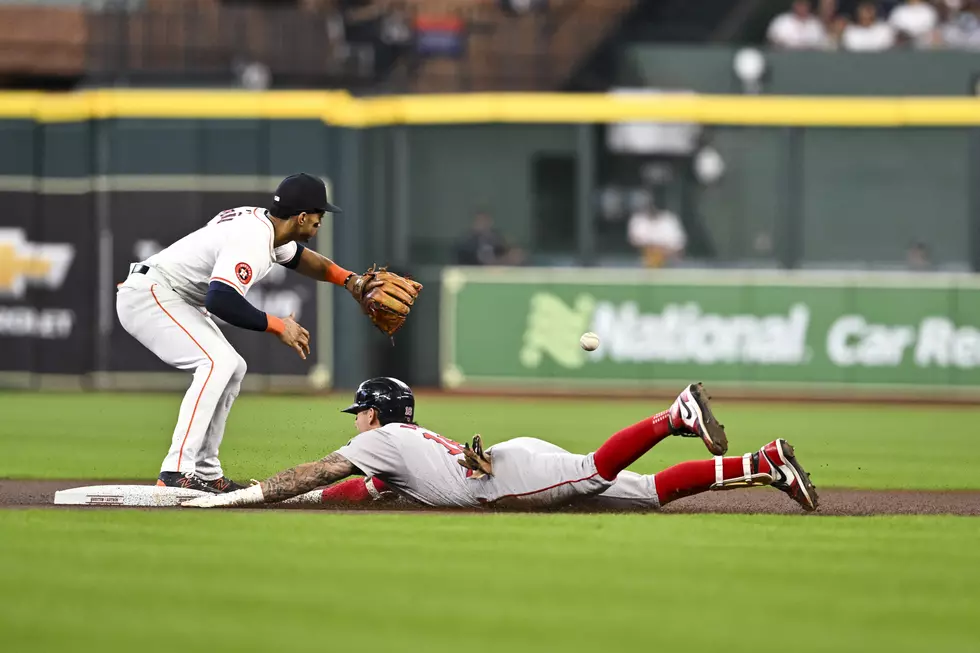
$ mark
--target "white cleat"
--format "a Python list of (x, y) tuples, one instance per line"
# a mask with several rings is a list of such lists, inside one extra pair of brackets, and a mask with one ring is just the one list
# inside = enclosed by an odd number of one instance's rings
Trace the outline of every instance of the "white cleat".
[(679, 395), (668, 411), (668, 415), (671, 428), (675, 435), (686, 437), (700, 437), (710, 452), (715, 455), (723, 455), (727, 452), (728, 446), (727, 436), (723, 427), (714, 416), (711, 410), (708, 396), (702, 384), (696, 383), (689, 386)]

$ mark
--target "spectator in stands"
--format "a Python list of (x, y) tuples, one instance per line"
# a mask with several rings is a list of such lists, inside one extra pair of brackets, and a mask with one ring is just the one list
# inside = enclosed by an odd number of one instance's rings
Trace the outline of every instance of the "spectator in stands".
[(909, 42), (919, 47), (928, 46), (933, 43), (935, 31), (938, 24), (939, 16), (938, 12), (934, 6), (925, 0), (906, 0), (903, 4), (896, 6), (889, 16), (888, 22), (895, 31), (900, 40)]
[(336, 0), (340, 10), (343, 39), (352, 47), (352, 55), (360, 65), (378, 75), (388, 71), (401, 54), (409, 49), (412, 38), (412, 32), (407, 14), (401, 9), (388, 3), (374, 0)]
[(630, 217), (627, 227), (629, 244), (641, 252), (644, 266), (657, 268), (666, 266), (682, 258), (687, 244), (687, 235), (680, 220), (673, 212), (658, 208), (651, 196)]
[(523, 260), (524, 256), (522, 250), (510, 246), (495, 227), (492, 216), (484, 211), (480, 211), (475, 216), (472, 227), (462, 238), (457, 245), (457, 263), (461, 265), (475, 266), (484, 265), (519, 265)]
[(832, 48), (839, 49), (842, 47), (842, 40), (844, 31), (846, 30), (850, 23), (845, 15), (835, 15), (830, 21), (828, 31), (828, 37)]
[(767, 36), (772, 45), (779, 48), (792, 49), (818, 49), (827, 47), (828, 42), (824, 26), (818, 18), (813, 14), (810, 2), (806, 0), (795, 0), (792, 5), (791, 10), (775, 17), (769, 25)]
[(980, 50), (980, 0), (969, 0), (964, 2), (961, 11), (953, 14), (945, 25), (940, 29), (941, 39), (945, 47), (970, 50)]
[(497, 0), (499, 6), (503, 12), (512, 16), (519, 16), (528, 14), (534, 12), (542, 12), (547, 10), (549, 4), (548, 0)]
[(846, 50), (857, 52), (877, 52), (891, 49), (895, 44), (895, 33), (892, 27), (878, 18), (876, 5), (872, 2), (863, 2), (857, 6), (856, 23), (849, 24), (844, 30), (841, 39), (841, 45)]
[(909, 248), (907, 252), (906, 263), (910, 270), (921, 271), (928, 270), (932, 268), (928, 250), (925, 244), (921, 242), (915, 242)]

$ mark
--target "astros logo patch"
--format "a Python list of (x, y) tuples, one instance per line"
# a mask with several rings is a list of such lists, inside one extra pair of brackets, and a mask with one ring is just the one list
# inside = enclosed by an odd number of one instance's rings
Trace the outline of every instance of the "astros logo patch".
[(252, 277), (252, 269), (247, 263), (241, 262), (236, 265), (235, 270), (237, 277), (242, 284), (248, 284)]

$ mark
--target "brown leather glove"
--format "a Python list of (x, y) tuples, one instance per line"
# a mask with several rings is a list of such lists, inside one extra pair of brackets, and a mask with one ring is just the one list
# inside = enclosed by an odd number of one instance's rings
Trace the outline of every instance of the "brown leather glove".
[(460, 465), (475, 472), (472, 478), (479, 478), (485, 475), (488, 476), (492, 475), (492, 463), (490, 457), (484, 453), (481, 435), (478, 434), (473, 437), (472, 446), (463, 443), (463, 451), (464, 457), (457, 460)]
[(373, 266), (363, 275), (352, 275), (345, 283), (345, 287), (359, 303), (374, 325), (390, 337), (402, 327), (417, 297), (423, 286), (415, 281), (388, 271), (385, 267), (379, 268)]

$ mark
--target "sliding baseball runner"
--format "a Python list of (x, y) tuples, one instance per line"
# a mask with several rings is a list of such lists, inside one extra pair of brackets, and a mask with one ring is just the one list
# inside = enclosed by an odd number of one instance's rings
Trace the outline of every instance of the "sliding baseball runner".
[[(817, 492), (788, 442), (776, 439), (755, 452), (733, 457), (724, 456), (729, 443), (723, 426), (715, 418), (701, 384), (686, 387), (668, 409), (613, 434), (597, 450), (586, 455), (570, 453), (553, 444), (533, 438), (518, 438), (499, 443), (484, 451), (479, 435), (470, 444), (461, 444), (420, 426), (416, 421), (415, 402), (411, 388), (396, 379), (382, 377), (363, 382), (356, 391), (354, 403), (344, 411), (353, 414), (358, 435), (327, 457), (289, 469), (264, 481), (228, 494), (200, 497), (183, 504), (192, 507), (218, 507), (277, 502), (301, 496), (327, 501), (371, 500), (390, 490), (427, 506), (472, 508), (483, 506), (551, 508), (586, 499), (612, 505), (657, 508), (679, 498), (707, 491), (766, 484), (784, 492), (808, 512), (817, 508)], [(625, 469), (665, 437), (675, 436), (700, 437), (714, 458), (684, 462), (654, 475), (639, 475)], [(367, 483), (359, 479), (330, 486), (351, 475), (367, 476)]]

